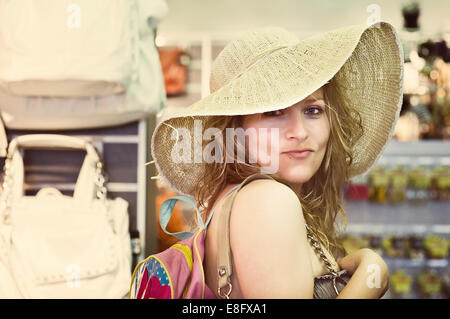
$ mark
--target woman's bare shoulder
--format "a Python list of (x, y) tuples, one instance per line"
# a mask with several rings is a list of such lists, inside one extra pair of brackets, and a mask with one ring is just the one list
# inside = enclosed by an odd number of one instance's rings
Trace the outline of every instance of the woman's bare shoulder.
[[(309, 298), (313, 289), (311, 260), (306, 235), (305, 223), (300, 202), (296, 194), (287, 185), (271, 180), (256, 180), (247, 185), (239, 191), (232, 208), (230, 232), (231, 247), (241, 290), (246, 298)], [(283, 286), (286, 289), (278, 289)]]
[(249, 207), (256, 208), (261, 208), (263, 212), (268, 213), (272, 212), (269, 208), (275, 209), (275, 213), (281, 209), (286, 209), (290, 212), (300, 213), (303, 218), (301, 205), (297, 196), (291, 188), (280, 182), (273, 180), (262, 179), (253, 181), (241, 189), (236, 196), (235, 202), (232, 210), (241, 211), (241, 215), (248, 211), (244, 209)]

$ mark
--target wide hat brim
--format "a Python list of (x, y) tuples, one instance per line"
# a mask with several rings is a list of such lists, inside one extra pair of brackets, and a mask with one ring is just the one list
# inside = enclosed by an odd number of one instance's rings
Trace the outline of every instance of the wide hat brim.
[(160, 122), (156, 127), (152, 137), (151, 152), (160, 177), (174, 190), (185, 195), (192, 195), (201, 181), (205, 167), (205, 162), (175, 163), (170, 155), (176, 142), (172, 131), (181, 128), (187, 129), (194, 137), (194, 120), (217, 115), (233, 116), (266, 112), (286, 108), (304, 99), (335, 77), (344, 98), (361, 116), (364, 133), (352, 149), (353, 161), (349, 170), (350, 177), (364, 173), (372, 167), (382, 153), (393, 132), (401, 108), (403, 91), (403, 53), (399, 38), (393, 26), (384, 22), (371, 25), (354, 25), (323, 33), (300, 40), (295, 44), (279, 49), (264, 57), (241, 74), (196, 103)]

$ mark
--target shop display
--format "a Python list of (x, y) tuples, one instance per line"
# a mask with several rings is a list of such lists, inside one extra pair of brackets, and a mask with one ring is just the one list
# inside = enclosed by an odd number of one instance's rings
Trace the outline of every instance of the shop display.
[(393, 204), (403, 204), (406, 200), (406, 194), (408, 182), (408, 177), (407, 173), (404, 168), (399, 167), (390, 171), (390, 182), (388, 191), (389, 197), (389, 202)]
[(388, 298), (402, 299), (419, 298), (448, 298), (449, 280), (450, 273), (448, 272), (450, 261), (447, 259), (450, 242), (449, 238), (434, 234), (430, 234), (425, 236), (416, 234), (407, 235), (379, 234), (352, 234), (348, 233), (341, 237), (340, 241), (347, 253), (350, 253), (362, 248), (368, 247), (376, 252), (385, 260), (389, 267), (391, 284), (389, 290)]
[(426, 254), (427, 258), (446, 258), (448, 254), (448, 245), (447, 240), (441, 237), (433, 235), (432, 235), (425, 237), (424, 243), (424, 247)]
[(358, 176), (354, 178), (353, 178), (351, 182), (347, 187), (346, 190), (346, 195), (348, 199), (355, 201), (363, 201), (368, 200), (369, 196), (369, 191), (370, 193), (367, 177), (365, 176)]
[(411, 196), (409, 199), (413, 205), (422, 205), (427, 203), (430, 198), (429, 193), (429, 189), (431, 178), (429, 170), (422, 168), (416, 168), (418, 169), (411, 170), (409, 180), (410, 178), (410, 192)]
[(444, 297), (448, 299), (450, 299), (450, 274), (447, 274), (443, 276), (442, 283), (442, 292)]
[[(0, 290), (0, 298), (122, 298), (127, 294), (131, 280), (131, 246), (129, 230), (128, 202), (119, 197), (108, 199), (102, 162), (93, 146), (82, 139), (63, 135), (45, 134), (21, 135), (12, 140), (8, 152), (8, 157), (4, 165), (3, 186), (0, 195), (0, 236), (1, 266), (8, 266), (0, 272), (2, 286)], [(52, 187), (41, 188), (35, 196), (24, 196), (24, 167), (21, 151), (26, 148), (73, 149), (87, 151), (78, 177), (73, 196), (64, 195)]]
[(388, 236), (383, 239), (382, 244), (384, 250), (384, 254), (388, 257), (393, 258), (402, 258), (406, 256), (406, 243), (404, 238), (395, 236)]
[(407, 243), (406, 250), (406, 255), (411, 259), (421, 260), (424, 259), (425, 255), (424, 250), (424, 239), (420, 236), (416, 236), (414, 235), (407, 238), (406, 245)]
[(387, 203), (387, 194), (389, 183), (389, 177), (388, 173), (386, 169), (382, 167), (378, 167), (374, 169), (369, 173), (369, 181), (370, 185), (369, 192), (369, 200), (373, 202), (382, 204)]
[(384, 254), (383, 253), (382, 242), (382, 237), (378, 235), (368, 235), (366, 238), (366, 242), (368, 243), (368, 247), (380, 255)]
[(417, 279), (420, 292), (424, 298), (436, 299), (440, 297), (440, 295), (442, 288), (442, 280), (440, 276), (435, 273), (437, 272), (427, 269), (419, 274)]
[(368, 246), (367, 241), (362, 238), (351, 235), (347, 235), (342, 238), (341, 242), (347, 254), (349, 254), (356, 251), (360, 249)]
[(368, 177), (353, 178), (345, 190), (346, 199), (353, 201), (363, 201), (367, 200), (373, 203), (379, 204), (404, 205), (412, 205), (419, 206), (424, 205), (430, 201), (446, 201), (450, 200), (450, 166), (437, 166), (430, 168), (421, 166), (410, 169), (400, 166), (389, 168), (383, 166), (379, 166), (373, 169), (368, 173)]
[(445, 201), (450, 199), (450, 168), (442, 166), (437, 166), (432, 173), (432, 177), (430, 185), (431, 188), (430, 193), (430, 197), (434, 200)]
[(392, 274), (390, 278), (391, 284), (392, 285), (391, 289), (393, 292), (395, 297), (404, 299), (409, 297), (411, 293), (412, 290), (413, 278), (409, 275), (403, 270), (402, 269), (398, 269)]
[[(6, 141), (3, 124), (9, 129), (34, 130), (57, 130), (95, 128), (121, 125), (144, 119), (166, 107), (166, 97), (162, 72), (154, 36), (156, 25), (168, 12), (167, 4), (162, 0), (148, 2), (141, 0), (127, 2), (104, 0), (71, 5), (57, 0), (36, 4), (19, 0), (7, 5), (2, 5), (3, 28), (0, 34), (0, 65), (0, 109), (1, 113), (0, 128), (0, 154), (5, 155)], [(48, 14), (48, 5), (52, 6), (52, 12), (67, 12), (70, 18), (66, 20), (64, 16)], [(82, 11), (84, 24), (95, 26), (92, 30), (80, 27)], [(69, 32), (74, 28), (78, 32)], [(36, 22), (40, 27), (36, 29)]]

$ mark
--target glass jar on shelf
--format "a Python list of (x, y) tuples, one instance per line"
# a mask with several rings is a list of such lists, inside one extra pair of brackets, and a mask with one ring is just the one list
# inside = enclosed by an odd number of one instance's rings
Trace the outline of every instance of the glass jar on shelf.
[(380, 166), (372, 170), (369, 175), (369, 199), (371, 202), (380, 203), (382, 204), (387, 202), (387, 194), (389, 183), (389, 177), (388, 170), (384, 167)]
[(445, 167), (436, 178), (437, 190), (437, 200), (442, 201), (450, 200), (450, 167)]
[(401, 269), (397, 269), (390, 277), (391, 284), (391, 289), (393, 293), (393, 297), (397, 299), (405, 299), (410, 297), (412, 291), (413, 277), (405, 272), (405, 270)]
[(356, 176), (350, 180), (349, 184), (346, 190), (346, 196), (349, 200), (356, 201), (367, 201), (369, 197), (369, 192), (368, 177), (365, 175), (358, 175), (360, 176)]
[(450, 168), (443, 166), (438, 166), (433, 170), (430, 185), (430, 195), (433, 200), (440, 201), (444, 201), (449, 199), (450, 175)]
[(408, 237), (407, 242), (407, 257), (411, 259), (420, 260), (424, 260), (425, 255), (424, 250), (424, 239), (422, 236), (418, 235), (412, 235)]
[(431, 178), (430, 172), (427, 168), (423, 167), (419, 167), (410, 171), (409, 178), (409, 194), (408, 198), (413, 205), (423, 205), (429, 202), (429, 189)]
[(417, 275), (417, 280), (420, 292), (423, 297), (432, 299), (436, 299), (441, 298), (442, 282), (441, 278), (434, 269), (426, 269)]
[(390, 171), (389, 181), (388, 196), (389, 202), (392, 204), (403, 204), (406, 200), (406, 194), (408, 182), (408, 175), (405, 169), (399, 166), (394, 169)]
[(447, 258), (448, 252), (448, 243), (446, 239), (440, 236), (432, 234), (425, 237), (424, 243), (424, 247), (427, 258), (434, 259), (443, 259)]

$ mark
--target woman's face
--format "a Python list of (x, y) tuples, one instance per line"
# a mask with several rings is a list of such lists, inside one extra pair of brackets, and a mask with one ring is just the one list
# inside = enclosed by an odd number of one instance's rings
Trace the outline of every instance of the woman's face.
[[(325, 109), (326, 108), (322, 88), (321, 88), (303, 100), (287, 108), (281, 110), (256, 114), (247, 115), (243, 116), (243, 129), (255, 128), (258, 142), (262, 139), (266, 140), (267, 147), (259, 146), (255, 148), (249, 147), (247, 140), (246, 147), (249, 152), (256, 160), (259, 165), (263, 167), (277, 160), (278, 168), (276, 175), (294, 184), (302, 184), (308, 181), (319, 169), (325, 154), (330, 133), (330, 125)], [(274, 129), (279, 131), (278, 136), (270, 134)], [(267, 134), (261, 134), (261, 128), (267, 129)], [(257, 155), (254, 154), (257, 149)]]

